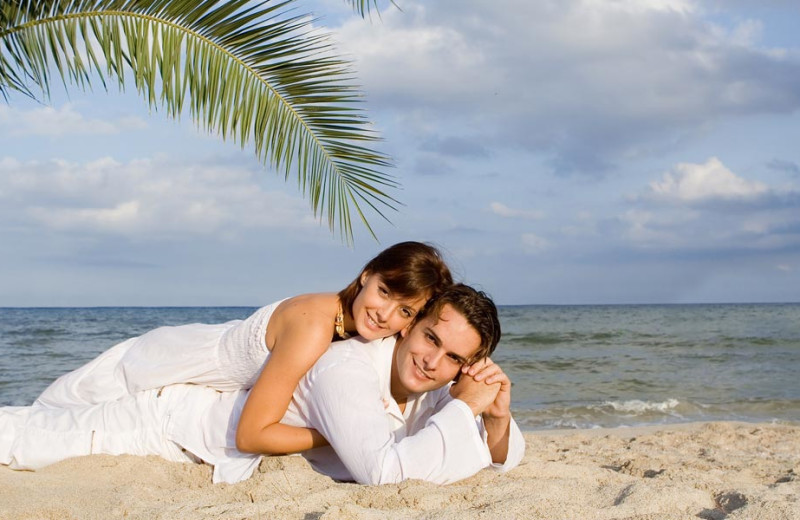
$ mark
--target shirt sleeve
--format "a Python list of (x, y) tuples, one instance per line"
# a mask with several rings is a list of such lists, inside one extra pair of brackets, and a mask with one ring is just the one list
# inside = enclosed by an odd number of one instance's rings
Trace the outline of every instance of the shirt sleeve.
[(309, 418), (312, 426), (325, 436), (354, 480), (362, 484), (378, 484), (399, 482), (406, 479), (419, 479), (442, 484), (450, 483), (470, 476), (491, 464), (491, 458), (478, 426), (468, 406), (461, 401), (451, 400), (429, 419), (423, 428), (410, 436), (397, 440), (391, 429), (381, 398), (380, 383), (373, 367), (367, 362), (351, 358), (345, 362), (333, 364), (315, 372), (313, 379), (313, 390), (309, 396)]
[[(503, 472), (509, 471), (519, 465), (523, 458), (525, 453), (525, 441), (522, 433), (512, 416), (510, 423), (509, 442), (508, 451), (506, 459), (503, 463), (497, 463), (491, 462), (491, 455), (489, 455), (489, 467), (496, 471)], [(465, 412), (471, 415), (471, 409), (462, 401), (453, 398), (450, 394), (448, 386), (439, 391), (435, 397), (436, 403), (434, 407), (435, 414), (454, 401), (463, 405)], [(474, 417), (484, 448), (488, 452), (488, 434), (485, 429), (481, 416)]]
[[(494, 471), (504, 472), (508, 471), (516, 467), (523, 459), (525, 452), (525, 441), (521, 431), (512, 416), (510, 424), (510, 430), (508, 451), (506, 459), (504, 463), (496, 463), (492, 462), (490, 466)], [(485, 443), (487, 439), (487, 434), (483, 427), (482, 421), (478, 418), (480, 424), (481, 434)]]

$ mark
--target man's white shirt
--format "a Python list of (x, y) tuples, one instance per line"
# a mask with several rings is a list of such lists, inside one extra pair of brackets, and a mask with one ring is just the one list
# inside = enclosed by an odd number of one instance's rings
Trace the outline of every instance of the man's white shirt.
[[(408, 479), (419, 479), (444, 484), (467, 478), (487, 466), (503, 472), (518, 465), (524, 454), (524, 440), (516, 423), (511, 420), (508, 455), (504, 464), (492, 464), (481, 419), (474, 417), (467, 404), (450, 396), (449, 385), (409, 400), (402, 412), (390, 392), (390, 377), (395, 338), (365, 342), (358, 337), (333, 344), (300, 382), (282, 424), (315, 428), (330, 442), (331, 446), (307, 451), (302, 454), (316, 470), (338, 480), (350, 480), (365, 484), (393, 483)], [(172, 407), (166, 431), (170, 439), (202, 460), (214, 466), (214, 482), (236, 482), (248, 478), (257, 466), (261, 457), (242, 453), (235, 449), (235, 429), (246, 398), (246, 392), (221, 393), (208, 389), (184, 387), (161, 397), (177, 398), (180, 406)]]

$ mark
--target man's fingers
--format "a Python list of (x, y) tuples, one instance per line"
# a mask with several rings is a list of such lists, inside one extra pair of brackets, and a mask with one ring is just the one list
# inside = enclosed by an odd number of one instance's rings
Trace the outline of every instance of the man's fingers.
[(487, 367), (494, 365), (493, 361), (487, 357), (475, 362), (471, 365), (467, 366), (464, 372), (474, 377), (475, 375), (479, 373)]
[(510, 380), (504, 372), (500, 371), (497, 373), (493, 374), (485, 379), (485, 383), (488, 384), (499, 383), (503, 386), (510, 385)]
[(496, 365), (491, 365), (485, 367), (478, 372), (473, 377), (478, 381), (484, 380), (490, 377), (494, 376), (499, 373), (502, 373), (502, 370)]
[(484, 358), (474, 363), (468, 367), (467, 372), (469, 375), (474, 376), (478, 373), (489, 364), (492, 362), (489, 358)]

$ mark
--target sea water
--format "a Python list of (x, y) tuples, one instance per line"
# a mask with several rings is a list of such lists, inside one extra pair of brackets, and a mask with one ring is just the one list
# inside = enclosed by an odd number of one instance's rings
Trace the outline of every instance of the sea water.
[[(712, 304), (708, 305), (597, 305), (575, 306), (508, 306), (499, 308), (504, 333), (494, 358), (512, 378), (512, 411), (522, 429), (615, 427), (713, 420), (800, 422), (800, 304)], [(87, 362), (116, 343), (159, 326), (192, 323), (218, 323), (247, 317), (255, 308), (237, 307), (102, 308), (0, 308), (0, 405), (30, 404), (54, 378)]]

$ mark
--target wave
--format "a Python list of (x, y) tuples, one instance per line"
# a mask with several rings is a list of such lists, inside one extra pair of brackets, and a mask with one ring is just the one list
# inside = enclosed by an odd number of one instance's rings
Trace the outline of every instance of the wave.
[(651, 412), (656, 412), (667, 413), (671, 410), (676, 409), (681, 403), (676, 399), (667, 399), (666, 401), (658, 402), (651, 402), (639, 400), (631, 400), (619, 402), (615, 401), (607, 401), (597, 407), (599, 409), (609, 408), (617, 412), (632, 414), (641, 414)]
[(630, 400), (609, 400), (597, 403), (584, 404), (551, 405), (543, 408), (514, 411), (515, 417), (522, 428), (530, 430), (553, 429), (580, 429), (605, 427), (638, 426), (700, 421), (761, 421), (765, 422), (786, 421), (800, 421), (800, 400), (790, 399), (750, 400), (711, 404), (682, 400), (675, 398), (668, 398), (662, 401)]

